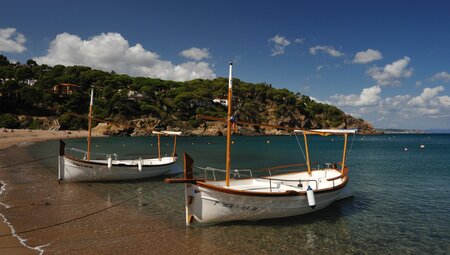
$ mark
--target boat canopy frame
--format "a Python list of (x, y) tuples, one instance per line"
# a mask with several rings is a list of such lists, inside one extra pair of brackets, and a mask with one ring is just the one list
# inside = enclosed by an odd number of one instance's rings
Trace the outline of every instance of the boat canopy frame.
[(345, 163), (347, 156), (347, 150), (348, 134), (356, 134), (357, 130), (358, 129), (317, 129), (307, 130), (299, 129), (295, 129), (293, 134), (299, 133), (303, 133), (306, 155), (306, 161), (308, 169), (308, 174), (311, 175), (311, 170), (309, 154), (307, 135), (318, 135), (322, 136), (337, 135), (343, 135), (344, 137), (344, 141), (342, 158), (341, 165), (341, 175), (344, 174), (344, 171), (346, 167)]
[(177, 136), (181, 135), (182, 133), (183, 132), (175, 131), (152, 131), (152, 134), (156, 134), (157, 135), (158, 147), (158, 159), (161, 160), (161, 143), (160, 139), (161, 135), (165, 135), (172, 136), (174, 137), (172, 158), (174, 159), (176, 156), (176, 148)]

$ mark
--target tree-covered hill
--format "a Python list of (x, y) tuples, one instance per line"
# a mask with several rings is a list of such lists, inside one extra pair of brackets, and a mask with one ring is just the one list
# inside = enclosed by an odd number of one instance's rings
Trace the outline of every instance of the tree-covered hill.
[[(94, 114), (96, 118), (122, 122), (137, 119), (150, 119), (157, 122), (159, 127), (164, 128), (168, 126), (185, 130), (194, 129), (205, 126), (203, 121), (196, 118), (197, 114), (226, 117), (226, 106), (212, 101), (216, 98), (227, 98), (227, 78), (218, 78), (211, 80), (198, 79), (184, 82), (178, 82), (142, 77), (132, 77), (125, 75), (105, 72), (81, 66), (57, 66), (38, 65), (34, 60), (28, 60), (26, 64), (11, 64), (6, 57), (0, 55), (0, 126), (39, 128), (42, 124), (37, 117), (50, 117), (58, 119), (63, 129), (85, 129), (87, 124), (85, 119), (74, 117), (71, 113), (86, 115), (89, 107), (89, 92), (91, 87), (95, 89)], [(249, 83), (234, 78), (233, 101), (236, 116), (239, 120), (257, 123), (266, 123), (285, 126), (307, 128), (358, 128), (369, 133), (374, 131), (372, 126), (361, 119), (355, 119), (334, 106), (316, 102), (305, 95), (295, 94), (285, 89), (276, 89), (265, 83)], [(64, 93), (54, 87), (59, 84), (70, 84), (72, 91)], [(25, 115), (27, 121), (19, 121), (16, 116)]]

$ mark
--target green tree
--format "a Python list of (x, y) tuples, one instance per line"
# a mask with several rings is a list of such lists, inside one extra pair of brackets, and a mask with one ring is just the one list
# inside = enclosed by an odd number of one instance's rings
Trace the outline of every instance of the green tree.
[(27, 60), (26, 64), (29, 66), (36, 66), (39, 64), (35, 63), (37, 62), (31, 59), (30, 59), (28, 60)]
[(26, 66), (21, 66), (17, 68), (16, 67), (15, 74), (15, 79), (18, 81), (22, 82), (28, 79), (32, 79), (33, 77), (33, 72), (31, 68), (32, 67)]
[(14, 115), (7, 113), (5, 114), (0, 114), (0, 127), (11, 128), (18, 128), (20, 127), (20, 123), (17, 117)]
[(21, 100), (23, 101), (24, 105), (30, 108), (34, 106), (39, 106), (42, 98), (43, 94), (42, 90), (41, 90), (36, 87), (30, 86), (23, 86), (20, 90)]
[(3, 56), (5, 55), (0, 55), (0, 66), (6, 66), (10, 65), (10, 63), (7, 58), (8, 57)]

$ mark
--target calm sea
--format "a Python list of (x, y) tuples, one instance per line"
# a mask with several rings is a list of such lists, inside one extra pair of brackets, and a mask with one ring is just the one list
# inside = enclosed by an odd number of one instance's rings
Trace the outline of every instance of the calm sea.
[[(450, 135), (425, 134), (421, 135), (387, 135), (350, 137), (348, 163), (350, 170), (350, 185), (355, 197), (334, 203), (326, 209), (312, 214), (288, 218), (253, 222), (238, 222), (186, 229), (184, 222), (184, 186), (163, 184), (161, 178), (130, 182), (82, 184), (113, 202), (129, 198), (139, 192), (146, 192), (143, 196), (126, 203), (128, 207), (150, 217), (157, 217), (172, 228), (186, 232), (187, 238), (200, 242), (216, 243), (233, 251), (245, 254), (267, 253), (274, 254), (450, 254)], [(295, 136), (282, 136), (250, 137), (234, 136), (232, 150), (232, 168), (242, 168), (257, 169), (284, 164), (305, 162)], [(196, 166), (210, 166), (224, 169), (225, 160), (225, 137), (179, 137), (178, 142), (178, 156), (187, 151), (194, 159)], [(121, 157), (142, 153), (156, 153), (156, 137), (113, 137), (93, 139), (93, 150), (104, 153), (116, 152)], [(310, 137), (311, 162), (341, 162), (342, 137)], [(50, 141), (30, 146), (31, 153), (37, 158), (57, 153), (57, 141)], [(86, 139), (67, 140), (68, 147), (86, 148)], [(171, 152), (173, 141), (169, 138), (162, 138), (163, 151)], [(49, 171), (53, 171), (56, 181), (56, 162), (47, 162)], [(178, 164), (181, 169), (182, 163), (181, 159)]]

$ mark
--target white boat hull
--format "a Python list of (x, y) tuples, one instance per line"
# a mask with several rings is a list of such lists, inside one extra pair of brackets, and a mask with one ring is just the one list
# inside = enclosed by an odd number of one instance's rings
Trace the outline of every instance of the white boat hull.
[(347, 188), (346, 183), (343, 183), (337, 188), (315, 193), (315, 206), (309, 206), (307, 196), (305, 192), (297, 192), (293, 195), (263, 195), (255, 193), (247, 195), (240, 193), (227, 192), (227, 189), (222, 187), (218, 189), (206, 187), (200, 183), (195, 184), (186, 184), (186, 208), (187, 224), (208, 224), (239, 220), (244, 220), (253, 221), (265, 219), (287, 217), (305, 214), (320, 210), (325, 208), (335, 201), (351, 196), (351, 191)]
[(316, 195), (316, 206), (313, 208), (309, 206), (306, 196), (273, 197), (273, 198), (236, 195), (209, 190), (193, 185), (191, 189), (200, 191), (198, 193), (192, 192), (193, 197), (192, 204), (188, 205), (190, 214), (194, 217), (195, 222), (203, 224), (224, 222), (238, 220), (243, 220), (254, 221), (263, 219), (278, 218), (300, 215), (310, 213), (325, 208), (335, 201), (339, 199), (343, 189), (323, 194)]
[(90, 160), (92, 161), (83, 160), (66, 156), (60, 156), (59, 171), (59, 180), (66, 182), (78, 182), (101, 181), (112, 181), (131, 180), (149, 178), (169, 174), (175, 165), (177, 158), (169, 157), (164, 157), (160, 159), (142, 159), (141, 163), (138, 162), (141, 160), (125, 160), (119, 161), (113, 160), (109, 168), (107, 160)]

